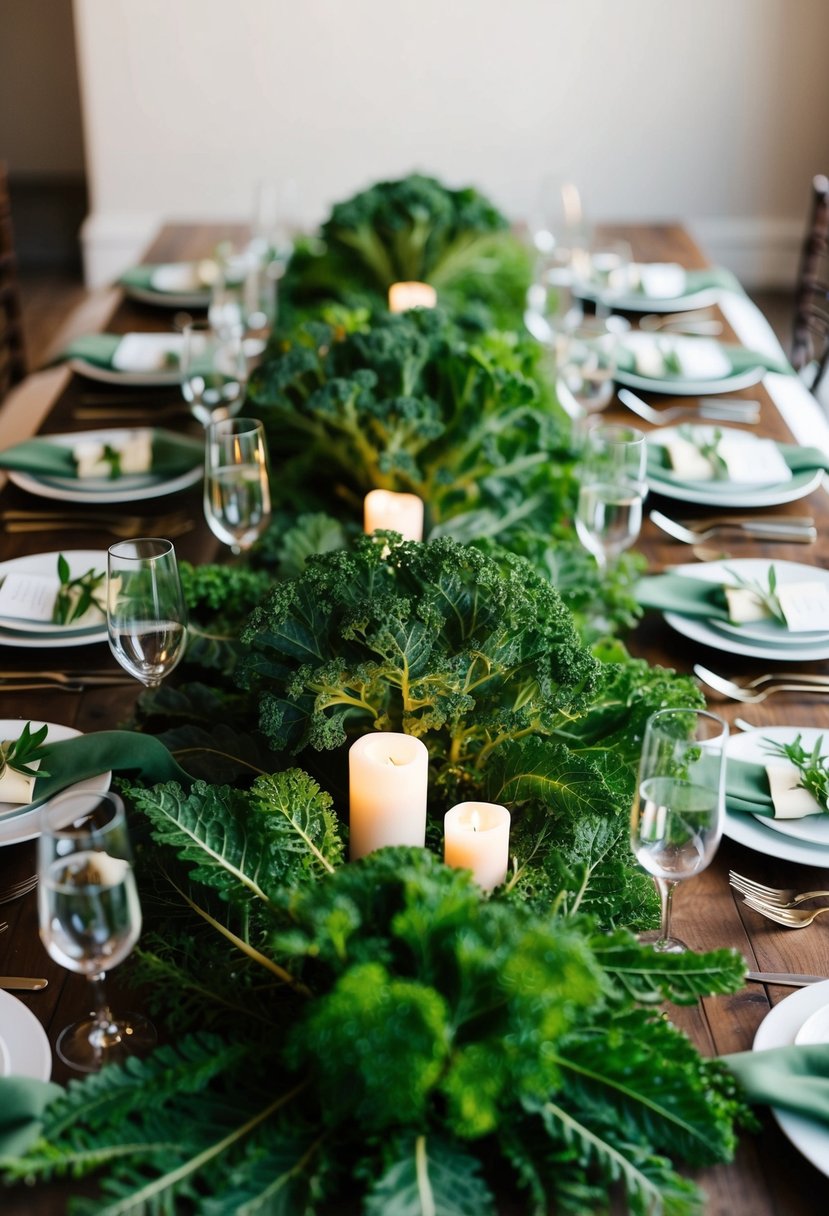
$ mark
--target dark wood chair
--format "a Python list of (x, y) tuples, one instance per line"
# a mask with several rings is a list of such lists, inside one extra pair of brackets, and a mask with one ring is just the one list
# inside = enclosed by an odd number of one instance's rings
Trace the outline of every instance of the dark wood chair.
[(796, 289), (791, 363), (812, 391), (816, 391), (829, 361), (829, 176), (818, 175), (813, 179), (810, 219), (802, 250)]
[(27, 370), (22, 321), (22, 313), (19, 290), (6, 165), (0, 161), (0, 401), (10, 389), (25, 378)]

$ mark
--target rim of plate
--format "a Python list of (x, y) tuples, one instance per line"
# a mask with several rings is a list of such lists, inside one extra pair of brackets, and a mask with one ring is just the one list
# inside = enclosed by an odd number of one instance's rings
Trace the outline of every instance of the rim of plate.
[(715, 286), (700, 288), (693, 292), (685, 293), (678, 297), (648, 297), (639, 292), (626, 294), (619, 296), (605, 292), (588, 284), (578, 284), (574, 290), (578, 297), (607, 304), (626, 312), (649, 313), (666, 313), (687, 311), (716, 304), (723, 289)]
[(89, 379), (107, 384), (146, 386), (178, 386), (182, 376), (178, 370), (169, 371), (141, 372), (120, 371), (101, 367), (78, 357), (69, 360), (69, 367), (75, 372)]
[(54, 482), (42, 480), (34, 475), (17, 471), (8, 471), (9, 480), (22, 489), (37, 496), (59, 501), (103, 505), (123, 503), (165, 496), (193, 486), (203, 477), (203, 465), (199, 463), (185, 473), (171, 479), (154, 481), (138, 487), (96, 491), (77, 489), (73, 486), (58, 485)]
[(674, 396), (695, 396), (728, 392), (752, 386), (760, 381), (766, 373), (766, 369), (760, 365), (717, 379), (700, 379), (693, 381), (679, 379), (649, 378), (618, 368), (615, 373), (615, 380), (625, 386), (646, 391), (661, 392)]
[(121, 287), (126, 295), (141, 302), (147, 303), (163, 307), (182, 308), (188, 307), (199, 308), (207, 308), (210, 301), (210, 290), (171, 293), (167, 292), (162, 292), (152, 288), (122, 283)]
[(765, 856), (778, 860), (790, 861), (799, 864), (829, 868), (829, 848), (812, 843), (798, 841), (765, 826), (763, 821), (750, 814), (729, 812), (726, 807), (724, 819), (723, 835)]
[(649, 473), (646, 479), (650, 490), (667, 498), (698, 505), (747, 508), (779, 505), (799, 499), (813, 492), (822, 484), (823, 470), (807, 471), (793, 474), (792, 479), (775, 487), (765, 487), (735, 492), (718, 492), (696, 487), (690, 484), (681, 486), (673, 482), (664, 481)]
[[(758, 1051), (792, 1044), (798, 1031), (805, 1021), (823, 1005), (829, 1003), (829, 981), (800, 988), (783, 999), (772, 1008), (759, 1025), (751, 1049)], [(791, 1142), (822, 1174), (829, 1177), (829, 1129), (818, 1121), (772, 1106), (771, 1110), (783, 1133)]]
[[(48, 802), (28, 811), (25, 805), (6, 813), (0, 817), (0, 848), (9, 844), (21, 843), (39, 836), (40, 812)], [(104, 792), (109, 789), (112, 777), (111, 770), (103, 774), (77, 782), (62, 792), (88, 790), (95, 793)], [(82, 733), (75, 728), (56, 723), (45, 723), (41, 721), (32, 721), (33, 729), (46, 724), (49, 728), (52, 742), (60, 742), (64, 740), (79, 737)], [(19, 734), (26, 722), (21, 719), (0, 720), (0, 730), (5, 738), (16, 738), (15, 731)]]
[[(0, 625), (0, 644), (24, 647), (73, 647), (106, 640), (107, 634), (106, 624), (104, 620), (99, 626), (61, 632), (50, 626), (50, 631), (22, 630)], [(97, 565), (106, 570), (107, 555), (105, 550), (66, 549), (22, 556), (0, 562), (0, 577), (15, 569), (37, 574), (40, 568), (47, 572), (49, 564), (53, 568), (60, 553), (70, 560), (77, 555), (77, 566)]]
[(52, 1069), (52, 1058), (50, 1044), (45, 1030), (35, 1015), (24, 1003), (7, 991), (0, 990), (0, 1021), (10, 1069), (1, 1075), (18, 1075), (48, 1082)]

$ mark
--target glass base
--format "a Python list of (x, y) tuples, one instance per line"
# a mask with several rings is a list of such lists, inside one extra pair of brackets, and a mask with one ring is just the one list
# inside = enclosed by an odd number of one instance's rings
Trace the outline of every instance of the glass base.
[(642, 944), (652, 946), (655, 951), (663, 953), (682, 953), (688, 951), (689, 947), (682, 941), (674, 937), (663, 937), (659, 931), (652, 931), (638, 935), (637, 940)]
[(59, 1058), (70, 1067), (80, 1072), (96, 1072), (108, 1064), (122, 1062), (132, 1056), (138, 1056), (148, 1053), (157, 1043), (156, 1030), (150, 1021), (141, 1014), (127, 1013), (101, 1026), (91, 1017), (70, 1025), (63, 1030), (57, 1039), (56, 1048)]

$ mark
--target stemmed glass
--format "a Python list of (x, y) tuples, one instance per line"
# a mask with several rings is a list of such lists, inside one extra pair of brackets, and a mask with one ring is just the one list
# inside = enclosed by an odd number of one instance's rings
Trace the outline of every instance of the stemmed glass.
[(214, 421), (231, 417), (239, 412), (244, 398), (247, 376), (247, 370), (242, 331), (230, 328), (216, 329), (207, 321), (194, 321), (183, 328), (183, 343), (181, 363), (181, 381), (182, 393), (190, 408), (190, 412), (205, 426)]
[(623, 318), (615, 316), (604, 318), (596, 316), (585, 316), (576, 319), (573, 324), (563, 326), (556, 337), (555, 346), (556, 380), (557, 393), (563, 407), (572, 416), (590, 415), (604, 409), (612, 400), (620, 345), (620, 335), (630, 328), (629, 323)]
[(141, 931), (141, 912), (134, 876), (123, 802), (112, 792), (74, 791), (54, 798), (42, 811), (42, 828), (38, 845), (38, 901), (40, 937), (50, 956), (63, 967), (86, 976), (91, 986), (94, 1002), (94, 1014), (65, 1028), (57, 1039), (57, 1055), (72, 1068), (86, 1072), (98, 1071), (102, 1066), (149, 1050), (156, 1042), (156, 1030), (144, 1016), (132, 1013), (117, 1017), (111, 1013), (104, 993), (104, 974), (125, 959), (133, 949)]
[(271, 500), (266, 442), (262, 423), (255, 420), (236, 418), (214, 423), (208, 428), (205, 453), (204, 514), (211, 531), (237, 555), (251, 547), (267, 528), (271, 518)]
[(277, 310), (277, 282), (283, 267), (250, 249), (239, 263), (220, 268), (213, 283), (208, 319), (216, 332), (222, 335), (241, 335), (244, 352), (248, 363), (263, 352), (276, 318)]
[(661, 931), (643, 935), (639, 940), (651, 943), (657, 951), (677, 953), (688, 949), (684, 943), (671, 935), (672, 895), (677, 883), (702, 871), (711, 863), (721, 838), (724, 812), (725, 778), (725, 747), (728, 737), (728, 726), (721, 718), (707, 711), (691, 709), (669, 709), (656, 712), (648, 720), (642, 747), (636, 793), (631, 820), (631, 847), (640, 865), (654, 877), (662, 901)]
[(107, 588), (107, 624), (109, 645), (116, 659), (126, 671), (148, 687), (158, 686), (180, 660), (185, 650), (187, 617), (174, 546), (169, 540), (158, 538), (140, 538), (114, 544), (108, 551)]
[(594, 556), (601, 572), (605, 572), (609, 561), (617, 557), (634, 543), (641, 529), (643, 503), (646, 493), (646, 445), (644, 433), (632, 427), (611, 424), (595, 426), (586, 433), (580, 471), (580, 483), (576, 519), (576, 530), (580, 541)]

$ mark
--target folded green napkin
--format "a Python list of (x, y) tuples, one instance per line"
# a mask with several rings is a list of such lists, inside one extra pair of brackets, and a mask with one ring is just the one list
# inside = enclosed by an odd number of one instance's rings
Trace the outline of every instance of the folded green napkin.
[(737, 1053), (719, 1057), (741, 1084), (750, 1103), (767, 1104), (822, 1122), (829, 1122), (829, 1044), (805, 1044), (773, 1048), (762, 1051)]
[(738, 292), (741, 296), (745, 294), (736, 276), (730, 271), (723, 267), (711, 267), (693, 270), (686, 270), (686, 286), (684, 296), (711, 287)]
[[(820, 470), (829, 471), (829, 456), (817, 447), (802, 447), (797, 444), (782, 444), (777, 445), (786, 463), (793, 474), (810, 473)], [(654, 436), (648, 443), (647, 454), (647, 469), (648, 475), (659, 480), (681, 485), (707, 486), (709, 481), (690, 481), (677, 475), (668, 463), (666, 449), (659, 444), (658, 436)], [(735, 486), (733, 482), (720, 482), (711, 478), (710, 485), (724, 484)], [(751, 483), (745, 483), (747, 488)]]
[(122, 335), (104, 334), (91, 334), (76, 338), (63, 350), (55, 358), (55, 362), (74, 359), (80, 359), (99, 367), (111, 370), (114, 356), (118, 346), (122, 339)]
[[(50, 441), (47, 436), (27, 440), (0, 452), (0, 468), (28, 473), (37, 476), (77, 478), (76, 465), (70, 448)], [(203, 444), (196, 438), (164, 431), (155, 431), (153, 436), (151, 473), (156, 476), (173, 477), (184, 474), (201, 463), (203, 459)]]
[(153, 784), (176, 779), (189, 785), (192, 779), (176, 761), (163, 743), (157, 737), (130, 731), (101, 731), (53, 743), (47, 742), (32, 755), (41, 760), (41, 767), (50, 775), (36, 778), (33, 802), (24, 809), (29, 810), (72, 785), (109, 771), (133, 775)]
[(644, 608), (677, 613), (687, 616), (730, 621), (722, 584), (673, 573), (645, 576), (636, 585), (632, 594)]
[(65, 1092), (60, 1086), (51, 1082), (25, 1077), (12, 1076), (0, 1078), (0, 1159), (9, 1159), (22, 1156), (38, 1140), (43, 1124), (43, 1116), (48, 1105)]
[[(770, 354), (732, 345), (721, 344), (720, 348), (731, 366), (728, 375), (738, 375), (750, 369), (758, 367), (771, 371), (787, 374), (794, 374), (790, 365), (785, 358), (778, 358)], [(625, 346), (623, 340), (619, 346), (617, 357), (619, 369), (631, 373), (637, 371), (636, 351)], [(655, 379), (662, 380), (673, 380), (680, 384), (696, 384), (697, 380), (688, 377), (665, 368)], [(670, 339), (663, 336), (662, 343), (667, 354), (670, 350)], [(700, 388), (704, 386), (705, 380), (699, 379)], [(686, 338), (685, 342), (695, 340)]]
[(729, 811), (749, 813), (774, 818), (775, 814), (764, 764), (728, 758), (726, 766), (726, 803)]
[[(152, 280), (159, 268), (157, 264), (135, 266), (123, 273), (118, 280), (120, 284), (154, 292), (162, 296), (168, 294), (176, 295), (181, 294), (181, 290), (168, 291), (158, 288)], [(200, 283), (196, 286), (183, 289), (184, 294), (203, 293), (205, 298), (209, 297), (210, 287)]]

